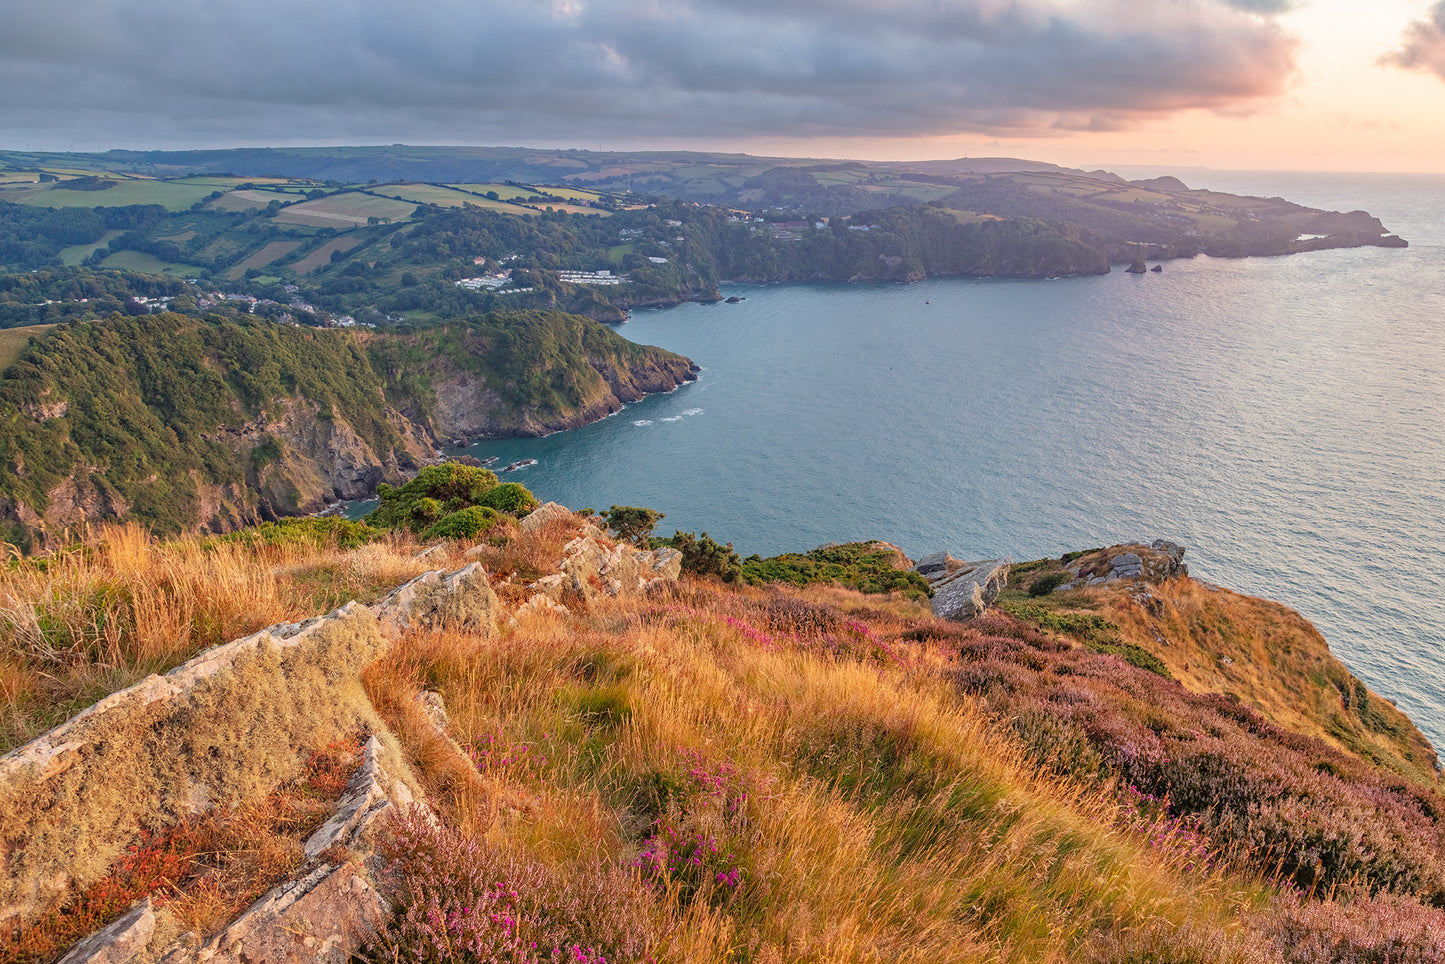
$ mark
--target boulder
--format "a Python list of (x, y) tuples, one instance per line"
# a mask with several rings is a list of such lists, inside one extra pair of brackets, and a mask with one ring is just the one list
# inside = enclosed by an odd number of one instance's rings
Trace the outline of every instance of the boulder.
[(964, 564), (958, 571), (933, 584), (932, 610), (935, 616), (956, 621), (964, 621), (978, 617), (996, 601), (1007, 580), (1011, 562), (1004, 558)]
[(394, 590), (375, 609), (382, 635), (393, 640), (412, 628), (472, 630), (486, 637), (495, 634), (497, 627), (498, 598), (491, 587), (485, 569), (477, 562), (473, 562), (451, 573), (439, 570), (424, 573)]
[(570, 509), (557, 503), (549, 501), (535, 509), (520, 521), (519, 528), (524, 532), (532, 533), (552, 521), (565, 518), (570, 519), (574, 514)]

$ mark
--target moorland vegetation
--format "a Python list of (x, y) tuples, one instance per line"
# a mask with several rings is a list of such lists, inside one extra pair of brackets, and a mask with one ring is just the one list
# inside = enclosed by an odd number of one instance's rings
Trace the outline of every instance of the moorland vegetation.
[[(1325, 671), (1350, 679), (1308, 625), (1279, 606), (1181, 579), (1027, 595), (1061, 559), (1023, 567), (998, 609), (971, 623), (944, 623), (905, 593), (849, 590), (828, 577), (762, 584), (687, 574), (675, 585), (637, 596), (565, 598), (567, 609), (533, 612), (489, 635), (442, 627), (412, 632), (365, 671), (366, 693), (405, 751), (437, 819), (397, 818), (378, 834), (395, 914), (362, 950), (368, 960), (780, 961), (1279, 962), (1433, 962), (1445, 948), (1445, 837), (1433, 754), (1401, 715), (1337, 700), (1335, 708), (1398, 749), (1392, 759), (1351, 749), (1315, 718), (1316, 736), (1287, 728), (1233, 692), (1188, 689), (1183, 655), (1254, 635), (1291, 657), (1255, 669), (1285, 693)], [(63, 553), (13, 561), (0, 579), (8, 641), (3, 660), (7, 745), (16, 745), (87, 701), (243, 632), (326, 609), (346, 597), (372, 601), (420, 570), (480, 561), (504, 607), (518, 607), (589, 520), (565, 515), (531, 528), (502, 512), (480, 539), (419, 541), (409, 522), (389, 529), (332, 519), (274, 524), (221, 537), (156, 540), (136, 527), (100, 529)], [(116, 908), (148, 891), (175, 905), (180, 925), (208, 932), (295, 861), (295, 822), (258, 815), (238, 823), (221, 808), (182, 826), (150, 828), (111, 869), (77, 885), (76, 898)], [(312, 813), (355, 749), (316, 747), (314, 774), (282, 789), (267, 812)], [(51, 959), (65, 945), (53, 920), (48, 931), (20, 928), (0, 952), (6, 960)], [(483, 476), (456, 471), (429, 478), (432, 492), (471, 500)], [(415, 699), (424, 690), (440, 693), (449, 714), (443, 737)], [(1098, 649), (1107, 641), (1155, 655), (1164, 671)], [(173, 874), (155, 891), (154, 866)]]

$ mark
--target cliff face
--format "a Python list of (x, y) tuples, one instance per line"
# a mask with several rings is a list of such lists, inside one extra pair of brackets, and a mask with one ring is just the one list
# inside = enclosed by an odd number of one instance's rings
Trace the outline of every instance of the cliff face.
[(492, 435), (544, 434), (589, 423), (650, 392), (671, 390), (692, 377), (693, 365), (681, 356), (632, 344), (589, 320), (552, 311), (408, 335), (345, 333), (167, 315), (75, 325), (38, 340), (0, 382), (0, 537), (23, 547), (47, 541), (56, 530), (108, 519), (136, 518), (163, 532), (225, 531), (263, 520), (313, 511), (333, 501), (368, 496), (382, 480), (397, 485), (429, 459), (444, 440)]

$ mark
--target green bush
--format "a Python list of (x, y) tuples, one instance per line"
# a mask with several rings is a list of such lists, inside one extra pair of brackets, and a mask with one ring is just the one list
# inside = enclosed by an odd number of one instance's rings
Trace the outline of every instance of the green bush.
[[(537, 505), (537, 499), (523, 486), (516, 483), (500, 483), (495, 473), (483, 468), (450, 462), (425, 467), (410, 481), (399, 487), (378, 485), (379, 506), (365, 518), (371, 525), (381, 529), (402, 528), (431, 537), (469, 538), (490, 528), (498, 514), (521, 515)], [(463, 515), (468, 508), (480, 511)]]
[(755, 584), (782, 582), (801, 587), (811, 583), (834, 583), (866, 593), (882, 593), (898, 591), (914, 599), (928, 598), (932, 592), (926, 580), (916, 572), (894, 569), (892, 553), (873, 549), (873, 543), (860, 542), (819, 548), (803, 554), (792, 553), (766, 558), (753, 555), (742, 561), (743, 577)]
[(1071, 580), (1071, 575), (1067, 572), (1060, 571), (1043, 575), (1033, 581), (1029, 588), (1028, 593), (1029, 597), (1040, 597), (1049, 594), (1055, 589)]
[(673, 537), (652, 539), (651, 544), (654, 548), (669, 547), (681, 550), (683, 571), (696, 575), (716, 575), (726, 582), (735, 582), (743, 577), (742, 562), (730, 543), (723, 545), (710, 538), (705, 531), (699, 538), (690, 532), (675, 531)]
[(471, 506), (449, 514), (424, 531), (423, 536), (427, 538), (466, 539), (472, 538), (492, 528), (500, 515), (497, 510), (489, 506)]
[(502, 483), (485, 492), (479, 501), (479, 505), (491, 508), (499, 512), (520, 516), (530, 511), (540, 503), (525, 487), (518, 483)]

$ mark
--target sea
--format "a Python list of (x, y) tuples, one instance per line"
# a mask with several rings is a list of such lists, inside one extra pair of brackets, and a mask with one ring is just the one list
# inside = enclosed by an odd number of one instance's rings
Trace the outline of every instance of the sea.
[(505, 464), (535, 458), (536, 464), (503, 476), (575, 509), (639, 504), (665, 512), (659, 531), (704, 531), (745, 555), (809, 549), (830, 542), (883, 538), (917, 556), (943, 549), (964, 560), (1007, 556), (1020, 561), (1132, 540), (1168, 539), (1183, 544), (1194, 576), (1292, 606), (1314, 622), (1351, 670), (1409, 714), (1440, 749), (1445, 743), (1445, 176), (1194, 171), (1177, 173), (1191, 186), (1291, 200), (1330, 210), (1366, 209), (1411, 243), (1408, 249), (1357, 248), (1280, 257), (1165, 261), (1161, 273), (1039, 280), (938, 278), (912, 284), (806, 284), (723, 287), (737, 302), (638, 311), (617, 330), (631, 340), (683, 352), (703, 368), (696, 383), (648, 398), (595, 425), (545, 438), (484, 441), (467, 451)]

